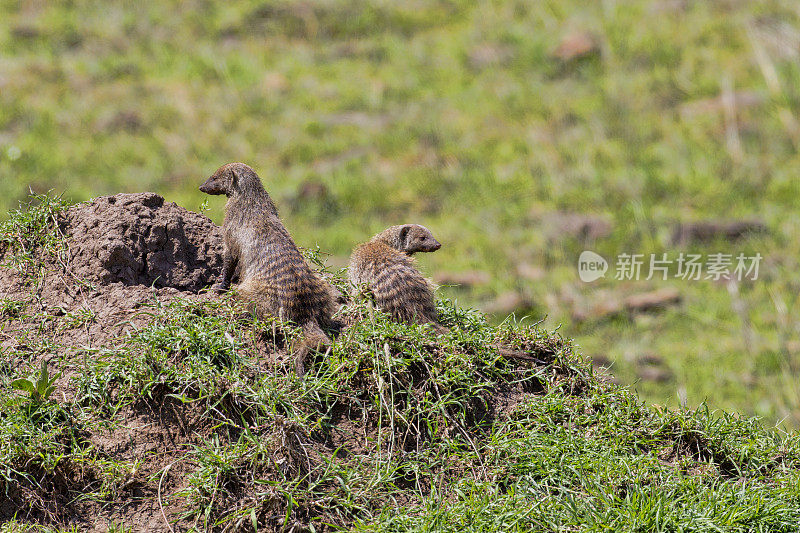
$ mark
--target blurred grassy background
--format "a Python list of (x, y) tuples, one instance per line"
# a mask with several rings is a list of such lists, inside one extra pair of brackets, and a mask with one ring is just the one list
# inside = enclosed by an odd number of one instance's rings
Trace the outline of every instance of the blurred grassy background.
[[(800, 4), (794, 1), (608, 0), (588, 3), (575, 0), (470, 2), (457, 0), (234, 2), (1, 2), (0, 7), (0, 206), (4, 214), (32, 191), (54, 190), (73, 202), (104, 194), (151, 190), (195, 211), (205, 199), (196, 186), (221, 164), (239, 159), (256, 167), (299, 245), (321, 246), (335, 266), (343, 265), (353, 245), (391, 224), (414, 221), (429, 226), (444, 245), (440, 252), (419, 258), (424, 270), (444, 284), (443, 294), (504, 317), (512, 311), (576, 339), (585, 352), (652, 402), (733, 409), (794, 427), (800, 424), (798, 293), (800, 162)], [(611, 276), (588, 285), (577, 279), (577, 257), (586, 248), (612, 259), (620, 253), (741, 252), (763, 254), (759, 280), (732, 287), (710, 281), (615, 281)], [(767, 229), (753, 236), (674, 239), (675, 224), (719, 219), (760, 221)], [(676, 289), (680, 302), (649, 312), (629, 311), (619, 304), (628, 296), (661, 288)], [(208, 215), (221, 224), (223, 200), (212, 198)]]

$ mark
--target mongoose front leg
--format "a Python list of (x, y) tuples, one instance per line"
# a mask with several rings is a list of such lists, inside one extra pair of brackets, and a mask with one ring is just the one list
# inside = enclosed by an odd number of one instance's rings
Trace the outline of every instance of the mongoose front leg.
[(223, 267), (220, 280), (211, 287), (216, 292), (224, 292), (229, 288), (236, 268), (237, 260), (228, 250), (225, 250), (223, 254)]

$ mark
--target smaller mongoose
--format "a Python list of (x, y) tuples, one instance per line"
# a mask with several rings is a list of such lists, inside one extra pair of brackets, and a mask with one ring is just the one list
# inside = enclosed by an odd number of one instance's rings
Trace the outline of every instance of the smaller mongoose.
[(227, 195), (223, 228), (223, 271), (220, 279), (212, 288), (218, 292), (228, 290), (235, 272), (239, 278), (238, 292), (257, 313), (295, 322), (303, 328), (303, 340), (291, 349), (295, 356), (296, 373), (301, 376), (305, 373), (305, 360), (310, 350), (330, 345), (330, 340), (321, 328), (333, 326), (332, 316), (335, 310), (333, 289), (309, 267), (278, 215), (276, 207), (255, 171), (245, 163), (231, 163), (221, 167), (199, 187), (202, 192), (212, 195)]
[(444, 332), (448, 330), (439, 323), (431, 285), (416, 268), (412, 255), (417, 252), (434, 252), (442, 246), (424, 226), (413, 224), (393, 226), (374, 236), (371, 240), (356, 247), (351, 255), (348, 272), (349, 281), (356, 287), (365, 286), (373, 295), (377, 306), (396, 320), (408, 323), (429, 323), (439, 332)]

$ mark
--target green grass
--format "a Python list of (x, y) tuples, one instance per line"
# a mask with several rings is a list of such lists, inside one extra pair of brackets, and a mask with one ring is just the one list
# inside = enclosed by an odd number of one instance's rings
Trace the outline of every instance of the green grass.
[[(800, 15), (790, 1), (682, 2), (639, 0), (624, 3), (563, 1), (409, 2), (324, 0), (317, 2), (158, 3), (132, 7), (120, 2), (29, 5), (0, 1), (0, 109), (0, 214), (15, 207), (28, 193), (55, 190), (70, 202), (115, 192), (151, 190), (194, 210), (205, 200), (196, 187), (222, 163), (240, 159), (254, 165), (277, 202), (287, 226), (302, 246), (323, 248), (340, 265), (355, 244), (391, 224), (408, 221), (426, 224), (445, 246), (420, 262), (428, 274), (483, 269), (491, 282), (469, 289), (443, 288), (444, 296), (478, 307), (511, 290), (527, 301), (519, 311), (575, 340), (587, 355), (612, 361), (612, 372), (653, 404), (730, 409), (790, 427), (800, 425), (800, 392), (794, 378), (800, 353), (798, 243), (800, 69), (798, 63)], [(623, 283), (608, 278), (587, 286), (576, 278), (578, 253), (589, 247), (610, 259), (623, 252), (676, 254), (685, 249), (671, 243), (671, 225), (681, 220), (761, 217), (769, 232), (737, 243), (717, 242), (688, 246), (694, 252), (760, 253), (766, 257), (758, 281), (739, 286), (739, 304), (720, 283), (683, 281)], [(684, 300), (678, 309), (653, 316), (575, 321), (572, 306), (664, 286), (678, 287)], [(614, 225), (610, 235), (592, 243), (554, 229), (548, 215), (559, 210), (606, 216)], [(564, 36), (585, 31), (595, 38), (599, 51), (584, 58), (564, 62), (553, 55)], [(648, 355), (657, 355), (671, 378), (649, 381), (636, 362)], [(721, 99), (729, 90), (743, 96), (728, 113)], [(211, 199), (209, 216), (221, 223), (223, 202)], [(525, 278), (520, 267), (531, 265), (543, 271), (539, 279)]]
[[(323, 528), (325, 523), (367, 531), (550, 531), (554, 530), (683, 531), (792, 531), (800, 517), (799, 469), (800, 449), (796, 435), (779, 436), (762, 428), (756, 421), (707, 410), (660, 410), (644, 405), (632, 392), (599, 382), (566, 342), (541, 330), (514, 325), (490, 326), (478, 313), (464, 312), (445, 301), (439, 303), (452, 333), (437, 339), (425, 328), (393, 324), (379, 313), (358, 323), (337, 340), (333, 351), (301, 382), (278, 366), (276, 371), (252, 349), (254, 331), (271, 332), (271, 326), (242, 314), (231, 301), (203, 304), (179, 301), (168, 306), (151, 308), (152, 322), (115, 347), (94, 350), (74, 380), (77, 393), (73, 402), (54, 401), (32, 419), (21, 406), (22, 397), (9, 395), (2, 406), (0, 462), (5, 483), (21, 483), (18, 468), (49, 473), (80, 467), (93, 482), (82, 488), (82, 498), (110, 501), (126, 498), (123, 487), (138, 468), (104, 455), (80, 434), (120, 423), (123, 405), (173, 405), (198, 418), (191, 437), (170, 467), (180, 464), (188, 479), (180, 493), (163, 496), (167, 507), (185, 497), (186, 515), (201, 530), (230, 527), (276, 527), (276, 515)], [(517, 387), (540, 391), (506, 414), (480, 415), (504, 389)], [(551, 363), (522, 367), (500, 358), (488, 345), (496, 342), (519, 347)], [(352, 434), (367, 436), (363, 444), (324, 445), (347, 431), (346, 421), (360, 428)], [(348, 313), (367, 312), (364, 306), (347, 309)], [(394, 505), (397, 498), (405, 502), (400, 512)], [(165, 471), (152, 473), (152, 483)]]
[[(47, 194), (37, 195), (32, 194), (27, 203), (9, 214), (9, 218), (0, 225), (0, 254), (6, 254), (3, 266), (7, 268), (15, 268), (31, 283), (38, 283), (43, 275), (41, 257), (45, 254), (53, 254), (62, 260), (65, 250), (63, 236), (58, 228), (58, 215), (67, 207), (60, 197)], [(2, 307), (4, 313), (18, 313), (20, 303), (13, 303), (6, 298)]]

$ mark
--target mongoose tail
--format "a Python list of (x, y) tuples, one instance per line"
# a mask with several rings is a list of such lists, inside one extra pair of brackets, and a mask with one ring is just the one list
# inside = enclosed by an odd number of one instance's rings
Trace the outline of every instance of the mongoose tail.
[(302, 378), (305, 374), (306, 370), (306, 363), (311, 350), (320, 351), (324, 348), (329, 349), (332, 343), (330, 339), (319, 326), (316, 321), (309, 321), (302, 326), (303, 332), (303, 338), (293, 344), (291, 350), (295, 358), (295, 371), (297, 376)]
[(298, 309), (296, 300), (284, 301), (280, 298), (279, 286), (262, 279), (251, 279), (239, 285), (238, 290), (240, 296), (249, 303), (249, 309), (260, 316), (275, 316), (281, 320), (302, 320), (302, 316), (306, 316), (306, 321), (301, 324), (303, 333), (301, 338), (293, 342), (289, 349), (290, 353), (294, 354), (296, 374), (300, 377), (304, 377), (307, 361), (311, 350), (321, 351), (325, 347), (331, 347), (331, 340), (322, 329), (318, 320), (335, 329), (337, 325), (335, 321), (329, 318), (333, 311), (324, 300), (318, 303), (321, 311), (316, 318), (308, 318), (311, 313), (309, 309), (304, 310)]

